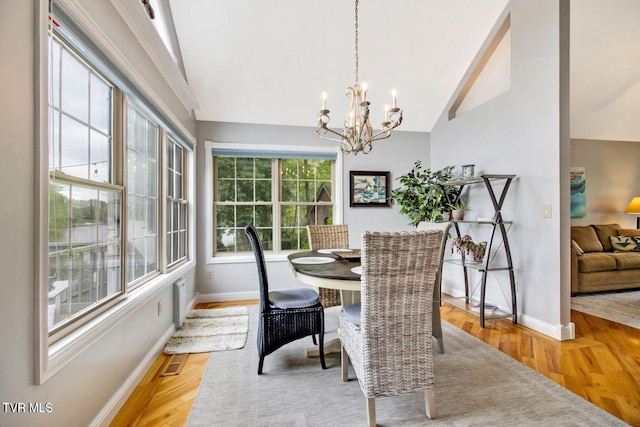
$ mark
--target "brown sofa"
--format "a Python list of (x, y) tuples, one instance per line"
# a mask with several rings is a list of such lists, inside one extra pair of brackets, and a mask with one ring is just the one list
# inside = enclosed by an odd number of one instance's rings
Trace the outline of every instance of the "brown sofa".
[(601, 224), (585, 226), (571, 226), (572, 245), (571, 254), (571, 286), (572, 294), (592, 292), (618, 290), (634, 288), (640, 288), (640, 230), (632, 229), (623, 229), (617, 224)]

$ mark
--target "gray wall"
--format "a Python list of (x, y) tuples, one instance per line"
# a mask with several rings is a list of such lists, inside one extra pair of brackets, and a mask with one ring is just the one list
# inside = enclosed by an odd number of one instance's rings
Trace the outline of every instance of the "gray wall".
[[(568, 240), (561, 233), (562, 226), (569, 223), (567, 202), (563, 199), (562, 189), (567, 187), (569, 146), (568, 123), (568, 1), (542, 0), (534, 2), (513, 0), (507, 7), (511, 14), (511, 90), (450, 121), (445, 112), (432, 131), (432, 147), (433, 165), (474, 163), (479, 170), (488, 173), (516, 174), (517, 178), (509, 192), (503, 211), (504, 219), (515, 221), (509, 236), (518, 287), (518, 299), (521, 323), (552, 336), (566, 338), (571, 332), (569, 305), (569, 271), (562, 268), (568, 253)], [(485, 191), (480, 187), (471, 190), (469, 201), (472, 217), (485, 216), (493, 210)], [(445, 268), (443, 288), (456, 295), (465, 295), (460, 268)], [(486, 299), (504, 306), (505, 302), (498, 289), (497, 282), (508, 288), (508, 277), (490, 275)], [(543, 205), (551, 205), (553, 218), (543, 218)], [(476, 274), (471, 283), (479, 279)]]
[(571, 219), (571, 225), (581, 225), (611, 223), (617, 223), (626, 228), (636, 228), (636, 215), (625, 214), (624, 211), (632, 198), (640, 195), (640, 170), (637, 166), (640, 155), (640, 143), (633, 141), (612, 141), (571, 139), (571, 165), (578, 167), (585, 167), (587, 184), (586, 193), (587, 217)]
[[(36, 11), (39, 1), (6, 0), (0, 3), (0, 22), (3, 34), (0, 38), (0, 53), (3, 59), (0, 69), (0, 100), (0, 127), (3, 131), (0, 176), (2, 205), (0, 209), (1, 234), (0, 239), (0, 270), (2, 274), (2, 307), (0, 317), (0, 402), (52, 403), (52, 413), (9, 413), (0, 408), (0, 426), (88, 426), (100, 416), (107, 416), (126, 385), (136, 385), (137, 380), (131, 377), (134, 373), (147, 370), (141, 364), (153, 349), (159, 350), (160, 339), (172, 328), (172, 291), (170, 283), (154, 292), (126, 317), (87, 348), (76, 355), (73, 360), (41, 385), (35, 385), (35, 305), (37, 279), (35, 275), (37, 191), (36, 182), (36, 146), (41, 143), (36, 137), (36, 49)], [(146, 78), (148, 83), (172, 110), (186, 128), (195, 135), (195, 122), (178, 101), (108, 1), (79, 1), (99, 27), (92, 29), (104, 32)], [(161, 316), (157, 314), (157, 300), (163, 300), (165, 309)], [(193, 288), (193, 270), (185, 275)]]
[[(197, 229), (199, 229), (197, 287), (201, 300), (228, 300), (248, 298), (257, 298), (257, 275), (254, 262), (245, 262), (218, 264), (206, 264), (206, 242), (204, 238), (207, 207), (205, 203), (204, 185), (205, 179), (205, 161), (210, 161), (210, 156), (204, 154), (203, 142), (207, 140), (217, 142), (313, 146), (327, 146), (333, 143), (317, 139), (315, 128), (208, 122), (198, 122), (198, 189)], [(343, 180), (344, 190), (344, 223), (349, 225), (350, 247), (360, 247), (360, 234), (366, 230), (410, 230), (406, 217), (399, 215), (399, 207), (383, 208), (350, 208), (348, 188), (349, 171), (357, 170), (390, 171), (394, 187), (398, 185), (394, 178), (409, 171), (416, 160), (422, 160), (425, 165), (430, 164), (430, 134), (411, 132), (401, 132), (395, 131), (390, 139), (375, 142), (372, 152), (366, 155), (345, 155), (344, 160)], [(287, 262), (282, 260), (268, 262), (270, 285), (273, 288), (301, 286), (293, 277)], [(209, 279), (206, 274), (209, 270), (213, 271), (213, 278)]]

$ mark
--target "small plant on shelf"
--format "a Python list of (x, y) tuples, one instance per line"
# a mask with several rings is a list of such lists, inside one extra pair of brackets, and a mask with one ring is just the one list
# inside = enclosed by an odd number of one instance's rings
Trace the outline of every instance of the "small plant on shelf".
[(457, 237), (453, 240), (452, 253), (454, 249), (464, 257), (468, 255), (472, 255), (473, 262), (481, 263), (484, 258), (487, 242), (475, 243), (469, 235), (465, 235), (461, 237)]
[(460, 221), (464, 219), (464, 212), (469, 210), (466, 206), (462, 201), (458, 201), (457, 203), (450, 205), (451, 213), (451, 219), (456, 220)]

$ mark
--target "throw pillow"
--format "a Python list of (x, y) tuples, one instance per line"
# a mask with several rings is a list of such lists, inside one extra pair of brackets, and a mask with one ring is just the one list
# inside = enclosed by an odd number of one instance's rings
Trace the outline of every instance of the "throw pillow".
[(610, 252), (613, 250), (610, 240), (610, 236), (618, 236), (617, 230), (622, 227), (618, 224), (612, 223), (614, 224), (598, 224), (592, 225), (603, 247), (603, 251)]
[(578, 256), (580, 256), (584, 255), (584, 251), (582, 249), (575, 240), (572, 240), (571, 242), (572, 246), (575, 250)]
[(613, 248), (614, 252), (625, 252), (640, 251), (637, 240), (632, 236), (611, 236), (610, 241)]
[(640, 229), (618, 229), (617, 232), (619, 236), (640, 236)]

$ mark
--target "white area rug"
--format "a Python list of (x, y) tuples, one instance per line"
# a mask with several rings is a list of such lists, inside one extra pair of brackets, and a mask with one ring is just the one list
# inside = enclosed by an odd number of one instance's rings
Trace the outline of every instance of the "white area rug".
[[(429, 421), (424, 412), (424, 395), (420, 393), (376, 399), (377, 419), (380, 426), (474, 427), (513, 427), (626, 426), (623, 422), (524, 365), (443, 320), (445, 354), (434, 351), (436, 418)], [(366, 426), (366, 400), (351, 368), (349, 372), (350, 382), (341, 382), (339, 357), (327, 357), (327, 370), (322, 370), (318, 358), (307, 358), (304, 351), (313, 344), (311, 338), (307, 337), (286, 345), (265, 358), (264, 375), (257, 375), (258, 356), (256, 345), (249, 345), (241, 350), (212, 353), (187, 423), (187, 427), (232, 426), (252, 427), (263, 426), (285, 426), (292, 427), (315, 426)], [(332, 337), (337, 327), (337, 316), (329, 308), (326, 312), (326, 327)], [(255, 343), (257, 326), (257, 306), (249, 306), (252, 314), (249, 341)]]
[(245, 346), (248, 332), (249, 317), (247, 307), (243, 306), (215, 309), (193, 310), (187, 314), (185, 322), (174, 334), (168, 342), (164, 350), (165, 354), (199, 353), (239, 349)]
[(571, 298), (571, 309), (578, 311), (636, 328), (640, 329), (640, 290), (634, 290), (632, 291), (626, 291), (592, 294), (578, 295)]

